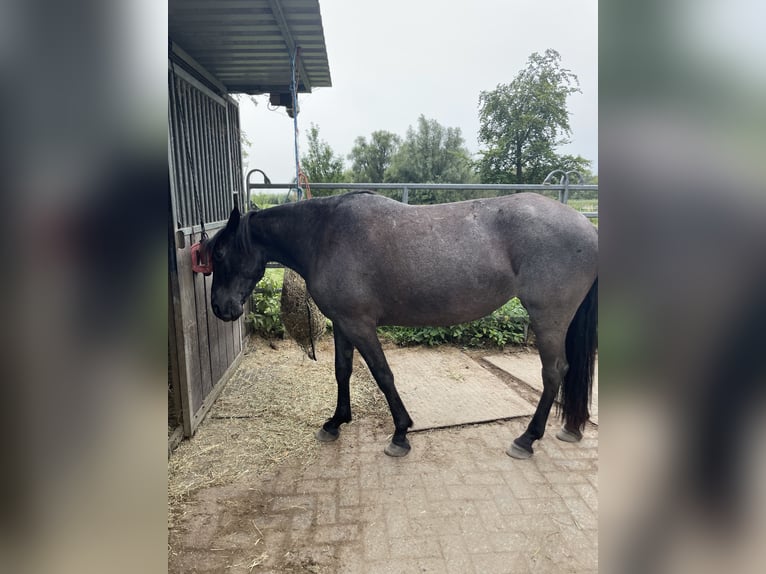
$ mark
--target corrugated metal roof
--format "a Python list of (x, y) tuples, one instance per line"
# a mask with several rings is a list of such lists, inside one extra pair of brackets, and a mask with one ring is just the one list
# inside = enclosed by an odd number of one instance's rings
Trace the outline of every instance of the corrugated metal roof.
[(170, 0), (168, 5), (169, 33), (170, 39), (214, 75), (229, 91), (253, 94), (288, 91), (291, 80), (290, 58), (295, 46), (300, 46), (299, 69), (299, 92), (310, 92), (313, 87), (330, 87), (331, 80), (321, 16), (318, 0)]

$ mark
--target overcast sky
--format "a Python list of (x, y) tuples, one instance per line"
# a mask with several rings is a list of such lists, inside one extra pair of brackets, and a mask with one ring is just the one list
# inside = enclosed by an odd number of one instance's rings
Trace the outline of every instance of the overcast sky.
[[(598, 115), (597, 0), (473, 0), (469, 2), (439, 0), (320, 0), (320, 4), (333, 86), (299, 96), (300, 154), (304, 153), (310, 123), (318, 124), (321, 136), (345, 162), (357, 136), (368, 137), (374, 130), (386, 130), (404, 136), (409, 125), (415, 125), (420, 113), (448, 127), (460, 127), (468, 149), (475, 155), (478, 150), (478, 99), (481, 91), (494, 89), (499, 83), (509, 83), (524, 66), (530, 54), (552, 48), (561, 53), (563, 66), (577, 74), (583, 93), (570, 96), (568, 106), (571, 113), (572, 143), (560, 150), (592, 160), (594, 171), (598, 168)], [(293, 123), (282, 108), (271, 112), (265, 96), (257, 96), (258, 106), (246, 100), (241, 103), (241, 124), (252, 143), (246, 169), (263, 168), (273, 182), (289, 182), (294, 178)]]

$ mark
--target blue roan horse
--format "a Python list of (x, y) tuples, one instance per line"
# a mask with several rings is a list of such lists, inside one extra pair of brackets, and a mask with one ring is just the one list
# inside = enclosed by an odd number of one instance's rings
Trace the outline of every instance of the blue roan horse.
[(583, 215), (553, 200), (530, 193), (428, 206), (410, 206), (367, 191), (300, 202), (247, 213), (243, 218), (235, 207), (226, 226), (204, 245), (213, 262), (212, 309), (221, 320), (236, 320), (243, 312), (243, 306), (270, 261), (278, 261), (301, 275), (320, 310), (332, 320), (335, 346), (335, 371), (338, 389), (337, 409), (315, 436), (322, 442), (338, 438), (341, 424), (351, 422), (349, 386), (354, 348), (361, 353), (389, 405), (396, 426), (392, 441), (385, 449), (386, 455), (403, 456), (411, 450), (406, 434), (413, 423), (394, 385), (394, 379), (375, 331), (378, 325), (442, 326), (480, 319), (516, 295), (528, 311), (542, 363), (544, 390), (528, 429), (506, 451), (517, 459), (531, 457), (533, 442), (543, 436), (549, 412), (560, 388), (564, 426), (557, 435), (561, 440), (577, 441), (589, 416), (588, 412), (596, 349), (598, 237), (596, 229)]

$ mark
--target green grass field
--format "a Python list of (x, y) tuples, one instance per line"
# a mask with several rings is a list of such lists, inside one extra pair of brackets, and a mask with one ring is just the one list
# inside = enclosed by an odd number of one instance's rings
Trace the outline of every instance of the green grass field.
[(284, 274), (284, 268), (267, 268), (264, 277), (269, 281), (274, 282), (280, 290), (283, 282)]

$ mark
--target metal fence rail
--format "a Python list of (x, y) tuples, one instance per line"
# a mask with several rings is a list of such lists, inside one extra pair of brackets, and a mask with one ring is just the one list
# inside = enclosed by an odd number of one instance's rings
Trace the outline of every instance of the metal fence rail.
[[(543, 184), (441, 184), (419, 183), (319, 183), (311, 184), (310, 188), (316, 190), (350, 191), (357, 190), (388, 191), (402, 190), (401, 202), (410, 203), (410, 193), (426, 190), (448, 190), (475, 191), (477, 196), (484, 192), (530, 191), (535, 192), (558, 192), (559, 201), (567, 203), (570, 191), (598, 191), (598, 185), (580, 184), (570, 184), (566, 182), (561, 183)], [(247, 203), (249, 207), (251, 190), (297, 190), (300, 196), (302, 189), (296, 187), (295, 183), (251, 183), (250, 175), (261, 170), (251, 170), (246, 177)], [(591, 219), (598, 218), (598, 211), (594, 212), (582, 212)]]

